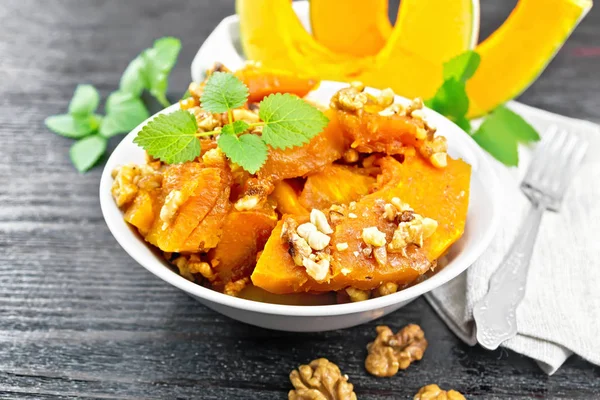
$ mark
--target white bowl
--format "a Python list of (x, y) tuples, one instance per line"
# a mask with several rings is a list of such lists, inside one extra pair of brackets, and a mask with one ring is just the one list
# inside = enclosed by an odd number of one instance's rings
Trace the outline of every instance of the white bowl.
[[(146, 269), (165, 281), (189, 294), (211, 309), (237, 320), (266, 328), (289, 331), (324, 331), (354, 326), (383, 316), (405, 305), (419, 296), (447, 282), (465, 270), (479, 257), (489, 244), (499, 223), (498, 186), (497, 179), (483, 152), (473, 140), (457, 126), (436, 112), (426, 109), (426, 117), (438, 127), (438, 132), (447, 137), (449, 144), (449, 154), (454, 157), (460, 157), (472, 166), (470, 202), (464, 236), (451, 247), (447, 266), (429, 279), (394, 294), (357, 303), (319, 306), (295, 306), (264, 303), (232, 297), (203, 287), (189, 281), (174, 272), (161, 257), (157, 256), (124, 220), (123, 214), (116, 205), (110, 193), (112, 182), (111, 171), (116, 167), (124, 164), (145, 162), (144, 151), (132, 142), (145, 122), (128, 134), (117, 147), (107, 162), (100, 183), (100, 202), (104, 218), (112, 234), (127, 253)], [(335, 82), (323, 81), (317, 90), (310, 94), (311, 98), (327, 104), (333, 93), (346, 84)], [(180, 108), (176, 103), (159, 113), (168, 113)], [(408, 102), (398, 97), (397, 102)]]

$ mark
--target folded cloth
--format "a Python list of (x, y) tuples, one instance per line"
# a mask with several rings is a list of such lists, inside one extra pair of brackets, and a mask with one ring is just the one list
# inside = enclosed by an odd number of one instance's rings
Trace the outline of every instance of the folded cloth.
[[(517, 336), (504, 342), (502, 346), (534, 359), (547, 374), (552, 374), (574, 353), (594, 364), (600, 365), (600, 226), (600, 126), (584, 121), (565, 117), (513, 102), (509, 106), (535, 127), (541, 135), (553, 124), (575, 134), (589, 143), (587, 155), (577, 173), (573, 177), (559, 213), (546, 212), (543, 218), (529, 269), (525, 296), (517, 311)], [(507, 168), (493, 160), (502, 190), (503, 219), (493, 241), (480, 258), (465, 272), (450, 282), (426, 295), (429, 302), (455, 334), (470, 345), (476, 345), (476, 329), (473, 317), (473, 307), (487, 292), (490, 278), (505, 256), (531, 204), (518, 188), (531, 158), (531, 149), (520, 149), (519, 168)]]

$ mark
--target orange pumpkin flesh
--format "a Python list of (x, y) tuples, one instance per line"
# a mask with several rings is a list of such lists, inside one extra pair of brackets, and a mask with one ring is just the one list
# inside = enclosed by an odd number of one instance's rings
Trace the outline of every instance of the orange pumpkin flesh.
[[(436, 169), (420, 157), (407, 158), (403, 164), (388, 156), (382, 163), (382, 168), (388, 170), (386, 174), (388, 179), (380, 190), (357, 201), (355, 212), (358, 218), (345, 218), (335, 228), (329, 248), (333, 257), (330, 282), (319, 283), (310, 278), (303, 267), (296, 266), (288, 252), (290, 246), (280, 237), (282, 222), (275, 228), (260, 257), (252, 276), (253, 284), (270, 292), (280, 294), (304, 291), (317, 291), (339, 290), (349, 286), (365, 289), (372, 289), (385, 282), (409, 283), (428, 270), (431, 260), (435, 260), (455, 241), (462, 235), (467, 208), (470, 178), (470, 166), (462, 161), (449, 158), (448, 168)], [(382, 217), (383, 204), (390, 201), (394, 196), (413, 206), (417, 213), (438, 220), (439, 226), (435, 234), (424, 242), (423, 248), (409, 246), (406, 257), (398, 253), (388, 253), (388, 263), (384, 266), (379, 265), (372, 257), (365, 257), (362, 250), (365, 246), (361, 238), (362, 228), (377, 226), (391, 240), (394, 226)], [(347, 243), (349, 248), (340, 252), (335, 248), (337, 243)], [(292, 217), (300, 223), (305, 222), (306, 218)]]
[(277, 209), (277, 211), (282, 214), (303, 215), (308, 214), (308, 210), (300, 203), (298, 194), (289, 182), (284, 180), (276, 183), (270, 197), (275, 202)]
[(380, 152), (388, 154), (401, 154), (406, 150), (406, 146), (414, 146), (419, 141), (416, 139), (417, 129), (423, 128), (423, 123), (410, 117), (395, 114), (391, 116), (382, 116), (377, 113), (363, 112), (356, 114), (343, 111), (337, 111), (337, 117), (340, 126), (351, 143), (351, 147), (362, 153), (367, 153)]
[(309, 210), (315, 208), (322, 209), (327, 208), (333, 204), (345, 204), (357, 200), (363, 196), (368, 194), (371, 187), (375, 182), (375, 178), (365, 174), (363, 170), (347, 166), (332, 164), (321, 171), (308, 176), (299, 200), (302, 205)]
[(197, 251), (198, 247), (185, 245), (187, 239), (197, 226), (212, 209), (222, 193), (222, 181), (219, 168), (206, 168), (198, 163), (186, 163), (175, 165), (170, 165), (164, 173), (163, 184), (159, 202), (162, 206), (168, 193), (174, 190), (179, 190), (186, 201), (178, 209), (172, 221), (166, 227), (158, 214), (155, 219), (153, 225), (145, 239), (150, 243), (167, 252)]
[(258, 173), (258, 177), (275, 181), (303, 176), (322, 169), (341, 157), (346, 149), (346, 142), (336, 116), (335, 112), (330, 110), (324, 113), (329, 119), (329, 123), (322, 133), (316, 136), (307, 144), (301, 147), (295, 147), (283, 150), (281, 149), (270, 149), (267, 161)]
[(125, 221), (136, 227), (143, 236), (147, 235), (153, 224), (156, 217), (156, 211), (154, 205), (154, 201), (150, 193), (146, 191), (140, 191), (135, 198), (132, 204), (127, 209), (124, 216)]
[(265, 97), (271, 94), (278, 93), (290, 93), (298, 96), (303, 97), (316, 87), (319, 83), (319, 79), (301, 77), (295, 74), (286, 71), (260, 68), (250, 64), (234, 73), (249, 89), (249, 94), (248, 103), (260, 102)]
[(208, 253), (209, 260), (221, 283), (226, 283), (250, 276), (256, 261), (257, 253), (262, 250), (274, 227), (277, 222), (277, 215), (271, 210), (232, 211), (225, 218), (222, 229), (222, 236), (217, 246)]

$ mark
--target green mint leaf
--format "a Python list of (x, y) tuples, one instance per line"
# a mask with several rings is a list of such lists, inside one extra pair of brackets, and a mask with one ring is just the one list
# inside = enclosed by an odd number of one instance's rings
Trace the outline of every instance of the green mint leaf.
[(175, 64), (181, 48), (181, 43), (179, 39), (171, 37), (165, 37), (155, 41), (153, 47), (144, 51), (141, 56), (145, 66), (144, 70), (146, 87), (153, 96), (165, 107), (171, 105), (166, 97), (166, 93), (168, 86), (168, 77), (171, 70)]
[(75, 139), (83, 138), (97, 130), (100, 123), (101, 117), (96, 115), (91, 115), (83, 117), (79, 117), (75, 115), (67, 114), (57, 115), (51, 116), (45, 119), (45, 124), (48, 129), (62, 136)]
[(170, 114), (163, 114), (159, 115), (145, 125), (134, 140), (134, 142), (144, 149), (151, 155), (169, 164), (180, 163), (193, 160), (200, 155), (200, 143), (196, 136), (197, 124), (195, 117), (189, 112), (182, 110), (178, 110)]
[(70, 102), (69, 107), (69, 113), (78, 116), (86, 116), (93, 113), (98, 107), (100, 98), (96, 89), (91, 85), (78, 85)]
[(306, 143), (315, 136), (322, 132), (328, 122), (328, 118), (320, 111), (295, 95), (287, 94), (271, 94), (261, 101), (259, 111), (259, 117), (265, 124), (263, 128), (262, 137), (266, 144), (274, 148), (279, 148), (283, 149), (296, 146), (300, 146)]
[(130, 62), (123, 74), (120, 81), (120, 91), (132, 94), (132, 96), (139, 97), (142, 93), (146, 85), (145, 68), (145, 61), (139, 56)]
[(102, 156), (105, 153), (107, 145), (107, 140), (99, 136), (95, 135), (80, 140), (71, 146), (69, 154), (73, 164), (79, 172), (84, 172), (90, 169)]
[(502, 123), (506, 126), (519, 142), (524, 143), (535, 142), (540, 140), (540, 137), (537, 131), (524, 119), (519, 115), (503, 105), (497, 107), (488, 118), (494, 118), (496, 124)]
[(473, 76), (479, 66), (481, 59), (480, 55), (474, 51), (466, 51), (444, 63), (443, 70), (443, 77), (445, 81), (453, 78), (460, 82), (465, 82)]
[(219, 136), (218, 143), (219, 147), (231, 161), (237, 164), (252, 174), (256, 173), (264, 164), (267, 159), (268, 150), (267, 146), (260, 137), (252, 134), (245, 134), (238, 136), (229, 130), (225, 133), (226, 125)]
[(155, 66), (163, 72), (168, 72), (175, 66), (181, 47), (181, 42), (179, 39), (172, 37), (163, 37), (155, 41), (153, 46), (147, 53)]
[(204, 88), (201, 99), (201, 107), (207, 111), (214, 113), (222, 113), (235, 108), (241, 107), (247, 100), (249, 94), (248, 89), (240, 80), (231, 73), (219, 72), (214, 72), (208, 79)]
[(229, 134), (238, 135), (247, 131), (250, 127), (250, 125), (244, 121), (240, 120), (236, 120), (232, 124), (228, 124), (222, 127), (221, 134)]
[(100, 134), (104, 137), (109, 138), (118, 134), (129, 132), (149, 117), (149, 113), (141, 100), (129, 93), (118, 91), (113, 93), (107, 98), (106, 107), (107, 114), (100, 127)]
[(445, 81), (438, 90), (433, 98), (426, 101), (426, 105), (434, 110), (456, 122), (466, 116), (469, 106), (469, 100), (466, 93), (465, 84), (452, 77), (451, 79)]

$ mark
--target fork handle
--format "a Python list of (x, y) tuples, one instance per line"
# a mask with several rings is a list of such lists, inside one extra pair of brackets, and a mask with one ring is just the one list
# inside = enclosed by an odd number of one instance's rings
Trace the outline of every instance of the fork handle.
[(477, 329), (477, 340), (484, 347), (491, 350), (496, 349), (502, 342), (515, 336), (517, 332), (516, 315), (516, 309), (524, 296), (528, 269), (542, 216), (547, 207), (546, 201), (539, 200), (532, 204), (531, 211), (521, 225), (521, 232), (515, 239), (506, 257), (491, 278), (488, 292), (475, 306), (473, 311)]

